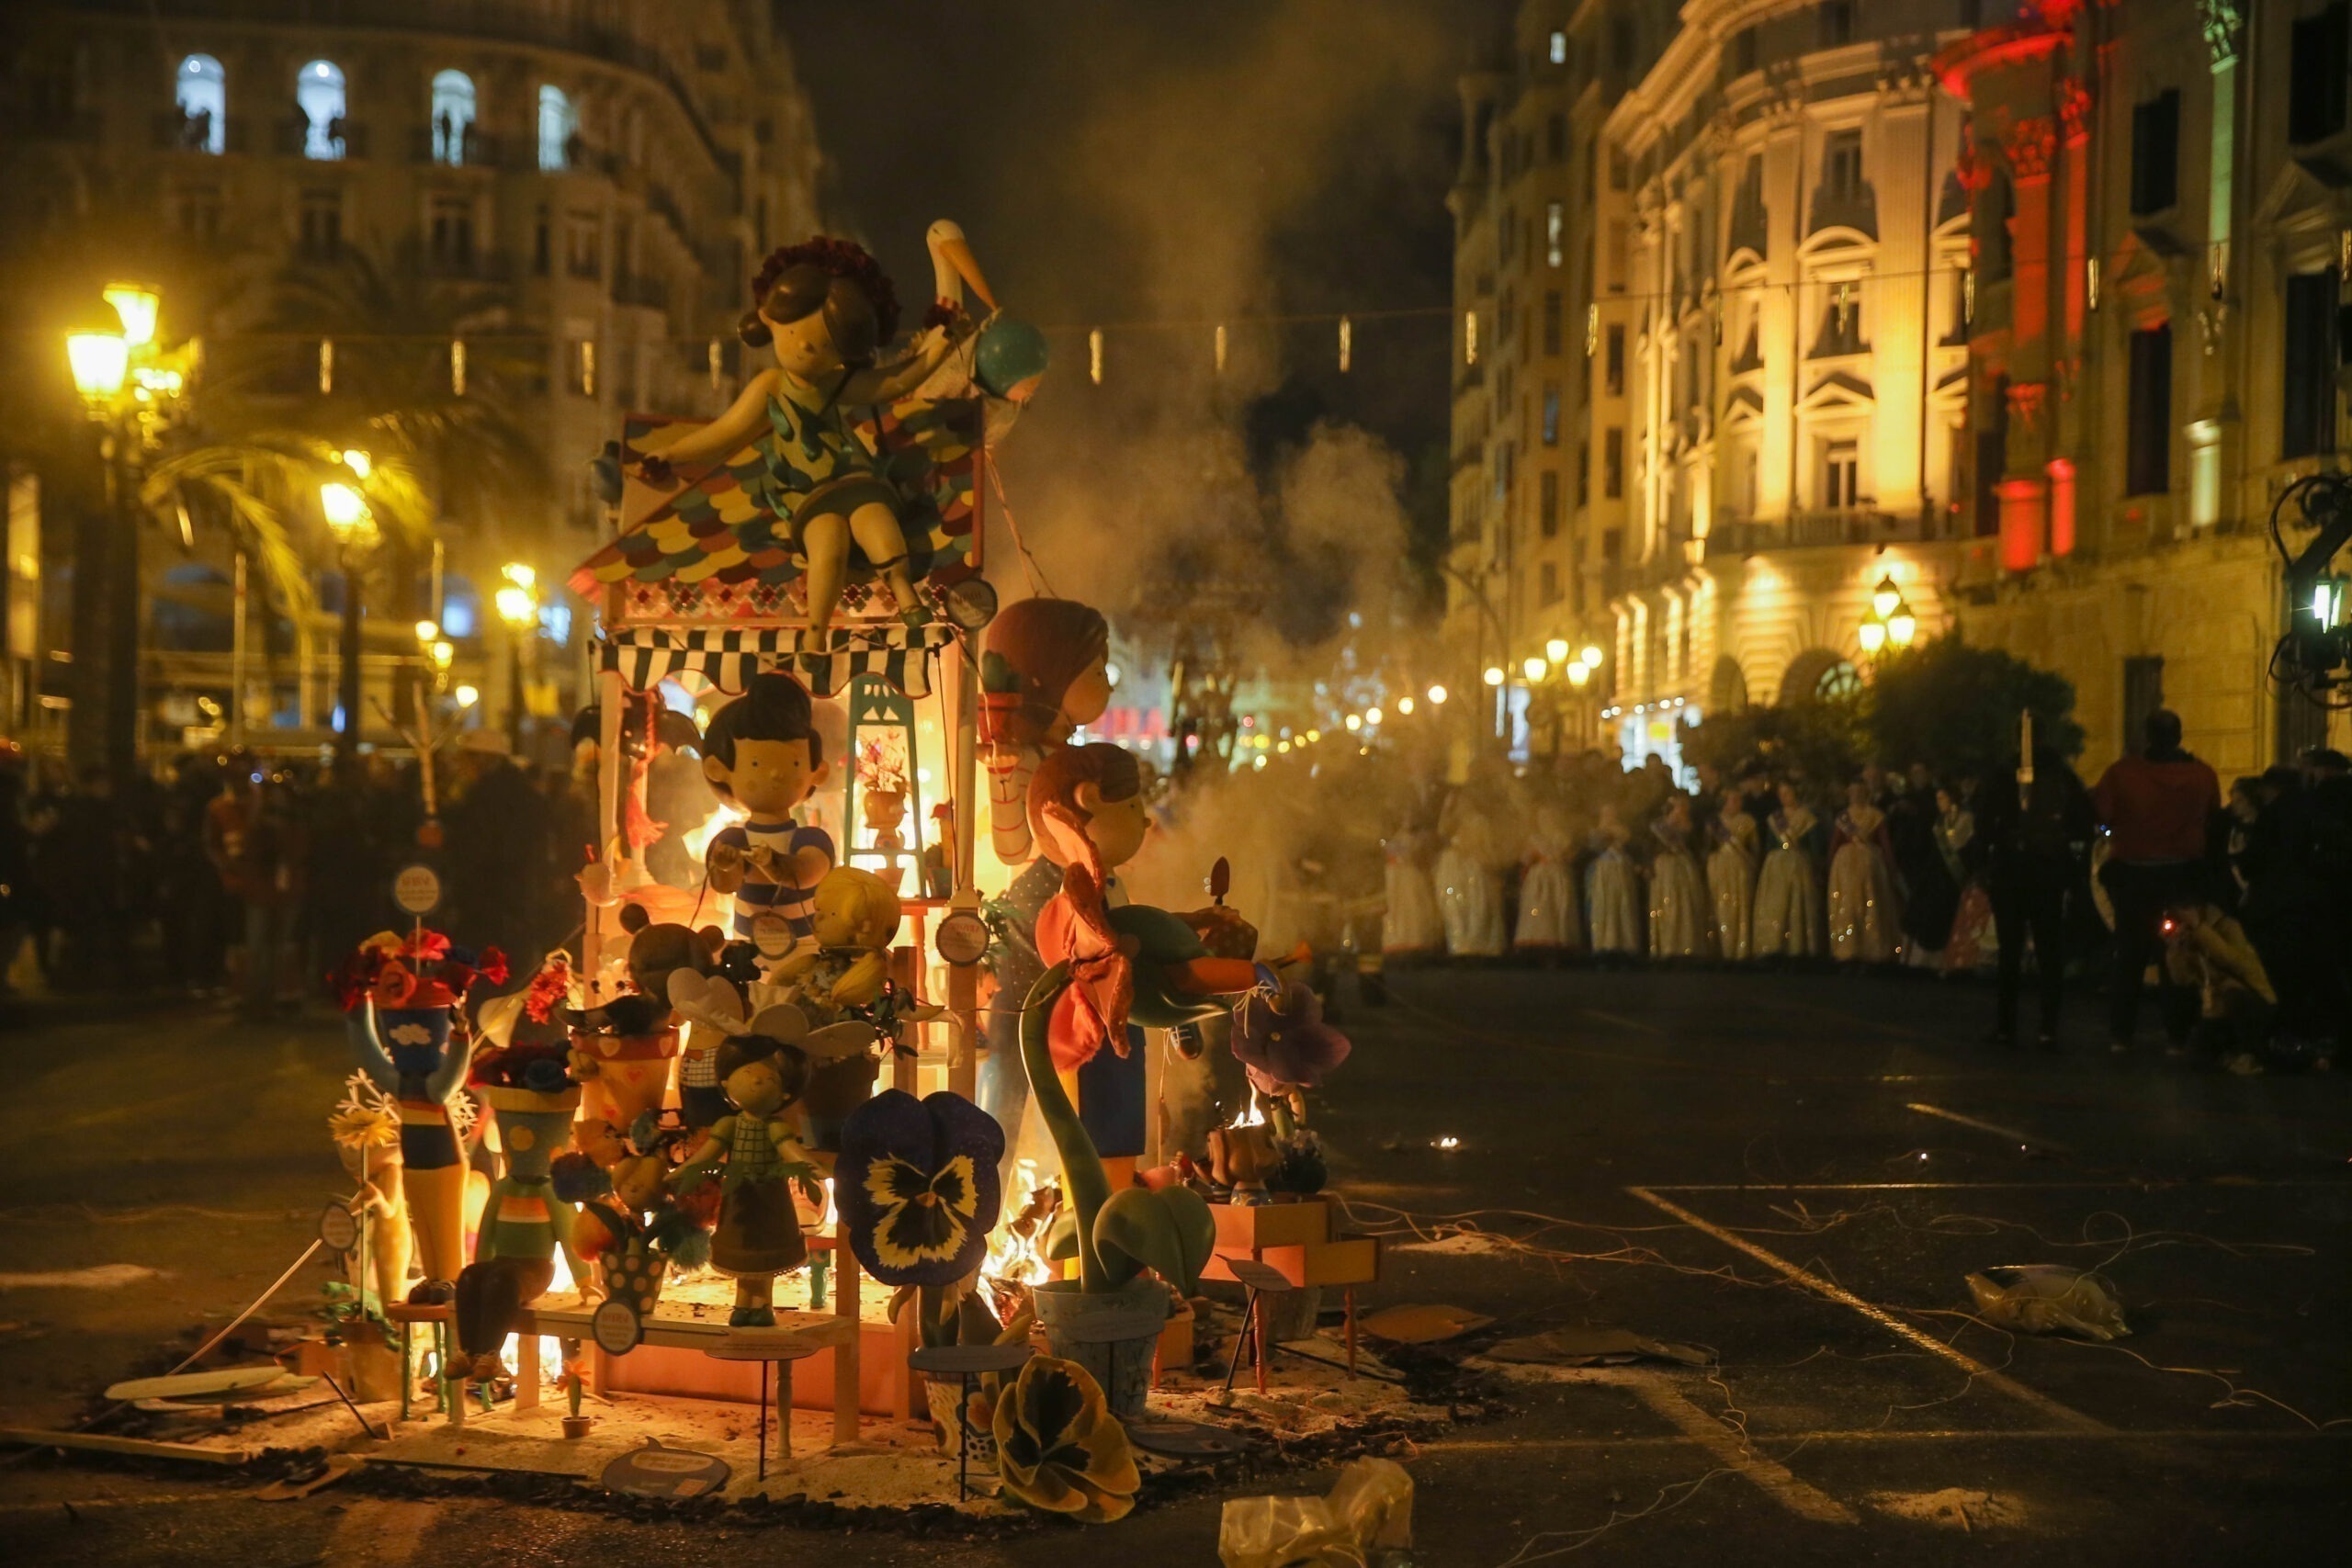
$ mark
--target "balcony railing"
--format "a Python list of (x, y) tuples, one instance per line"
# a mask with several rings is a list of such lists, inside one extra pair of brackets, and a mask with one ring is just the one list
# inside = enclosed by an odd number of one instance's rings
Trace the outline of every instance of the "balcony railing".
[(411, 132), (410, 150), (412, 161), (446, 166), (493, 169), (501, 164), (504, 139), (470, 125), (460, 133), (457, 158), (444, 156), (443, 138), (435, 128), (417, 127)]
[(1867, 508), (1794, 513), (1783, 521), (1762, 522), (1738, 519), (1717, 519), (1706, 541), (1706, 555), (1711, 560), (1776, 549), (1868, 546), (1890, 543), (1917, 543), (1942, 537), (1932, 516), (1905, 515)]

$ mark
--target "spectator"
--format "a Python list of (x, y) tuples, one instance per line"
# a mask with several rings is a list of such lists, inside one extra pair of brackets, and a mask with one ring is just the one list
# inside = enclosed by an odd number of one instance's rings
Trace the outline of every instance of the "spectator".
[(1998, 957), (1996, 1043), (2016, 1044), (2024, 954), (2029, 938), (2033, 947), (2039, 994), (2039, 1046), (2056, 1051), (2066, 953), (2066, 899), (2092, 827), (2091, 800), (2072, 768), (2053, 751), (2037, 748), (2030, 777), (2015, 761), (1984, 787), (1975, 814), (1975, 835), (1984, 846)]
[(493, 729), (468, 730), (458, 742), (462, 792), (443, 814), (451, 897), (456, 909), (457, 939), (469, 947), (496, 946), (508, 954), (520, 974), (528, 974), (547, 948), (544, 894), (548, 880), (549, 823), (544, 799), (528, 776), (512, 762), (503, 735)]
[(2177, 899), (2165, 909), (2162, 926), (2165, 970), (2173, 983), (2198, 990), (2200, 1016), (2190, 1043), (2206, 1056), (2239, 1074), (2259, 1073), (2278, 999), (2258, 954), (2238, 922), (2202, 896)]
[(2326, 1042), (2338, 1032), (2347, 1006), (2343, 976), (2344, 955), (2338, 924), (2344, 879), (2352, 863), (2352, 830), (2323, 808), (2296, 769), (2279, 765), (2251, 782), (2258, 811), (2247, 831), (2241, 863), (2247, 880), (2243, 917), (2276, 986), (2280, 1036), (2309, 1053), (2327, 1055)]
[[(2211, 767), (2183, 750), (2178, 715), (2161, 707), (2147, 716), (2143, 753), (2117, 761), (2105, 772), (2092, 794), (2097, 812), (2112, 835), (2111, 853), (2100, 874), (2115, 912), (2115, 941), (2109, 1010), (2109, 1051), (2120, 1055), (2132, 1049), (2143, 973), (2155, 955), (2163, 910), (2171, 903), (2199, 895), (2211, 829), (2222, 804), (2218, 778)], [(2167, 1032), (2178, 1045), (2188, 1032), (2166, 978), (2159, 995)]]

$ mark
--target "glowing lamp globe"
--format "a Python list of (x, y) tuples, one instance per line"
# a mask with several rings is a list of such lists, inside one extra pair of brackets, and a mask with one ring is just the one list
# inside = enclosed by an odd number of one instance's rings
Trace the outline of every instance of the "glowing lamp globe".
[(537, 606), (533, 595), (527, 588), (511, 582), (496, 590), (494, 604), (500, 616), (510, 627), (524, 628), (535, 624), (537, 617)]
[(1572, 686), (1581, 689), (1588, 683), (1592, 672), (1591, 667), (1580, 660), (1568, 663), (1566, 671)]
[(1890, 619), (1903, 598), (1890, 573), (1883, 577), (1872, 592), (1871, 602), (1873, 612), (1881, 620)]
[(85, 401), (97, 402), (110, 400), (120, 392), (128, 374), (130, 345), (120, 331), (90, 330), (71, 333), (66, 341), (69, 367), (77, 389)]
[(1429, 701), (1432, 705), (1442, 705), (1450, 695), (1442, 684), (1431, 684), (1426, 694)]
[(1505, 680), (1505, 673), (1499, 666), (1489, 666), (1483, 672), (1484, 684), (1491, 688), (1499, 688)]
[(1588, 644), (1578, 652), (1578, 660), (1591, 669), (1597, 669), (1602, 660), (1602, 650), (1596, 645)]
[(1522, 662), (1522, 671), (1530, 682), (1541, 681), (1546, 672), (1548, 666), (1543, 658), (1536, 656), (1530, 656)]
[(1566, 638), (1555, 637), (1548, 640), (1544, 646), (1544, 654), (1547, 660), (1555, 665), (1567, 662), (1569, 658), (1569, 646)]
[(1876, 653), (1885, 645), (1888, 630), (1886, 624), (1877, 619), (1862, 622), (1859, 629), (1859, 638), (1861, 649), (1867, 653)]
[(144, 347), (154, 341), (160, 308), (160, 295), (153, 289), (133, 282), (115, 282), (107, 286), (102, 296), (115, 310), (121, 322), (123, 340), (131, 348)]
[(1898, 603), (1894, 613), (1889, 616), (1887, 624), (1888, 637), (1896, 648), (1908, 647), (1914, 639), (1917, 630), (1917, 619), (1905, 604)]

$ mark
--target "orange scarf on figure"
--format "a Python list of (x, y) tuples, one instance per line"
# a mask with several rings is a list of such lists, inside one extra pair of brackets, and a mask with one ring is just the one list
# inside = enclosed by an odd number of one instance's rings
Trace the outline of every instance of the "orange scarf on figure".
[(1094, 1057), (1107, 1040), (1121, 1057), (1128, 1055), (1127, 1020), (1134, 998), (1136, 939), (1120, 935), (1110, 925), (1105, 897), (1105, 876), (1097, 850), (1081, 825), (1059, 806), (1049, 806), (1041, 813), (1049, 834), (1068, 858), (1062, 889), (1041, 909), (1035, 927), (1038, 952), (1047, 965), (1069, 963), (1071, 981), (1057, 999), (1049, 1024), (1049, 1044), (1057, 1070), (1072, 1072)]

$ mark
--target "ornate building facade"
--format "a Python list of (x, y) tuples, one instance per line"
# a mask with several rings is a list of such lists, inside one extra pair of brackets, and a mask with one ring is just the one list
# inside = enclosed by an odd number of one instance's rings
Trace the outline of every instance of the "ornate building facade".
[[(42, 251), (159, 281), (184, 333), (193, 301), (234, 300), (245, 286), (365, 260), (395, 297), (424, 299), (464, 326), (447, 340), (396, 342), (415, 321), (379, 323), (382, 353), (413, 353), (419, 382), (465, 378), (469, 347), (478, 383), (507, 364), (509, 412), (542, 455), (550, 483), (541, 504), (497, 515), (444, 513), (444, 618), (465, 656), (496, 649), (490, 600), (503, 561), (529, 563), (549, 586), (596, 544), (603, 514), (586, 465), (631, 407), (707, 414), (731, 396), (739, 364), (734, 322), (764, 249), (816, 229), (819, 158), (808, 104), (770, 6), (734, 0), (683, 0), (658, 7), (613, 0), (187, 0), (161, 8), (127, 0), (38, 0), (6, 8), (8, 99), (0, 183), (23, 254)], [(208, 331), (282, 335), (303, 380), (317, 361), (317, 396), (333, 399), (331, 350), (251, 316), (207, 321)], [(582, 629), (553, 615), (538, 661), (550, 676), (576, 670)], [(272, 690), (269, 705), (317, 729), (322, 688), (307, 680), (300, 694)], [(332, 618), (318, 625), (306, 668), (332, 670)], [(492, 707), (503, 701), (504, 682), (488, 680)], [(149, 548), (149, 578), (170, 568)], [(371, 660), (393, 658), (370, 632)]]
[[(2245, 13), (2226, 0), (2004, 6), (1972, 0), (1694, 0), (1679, 9), (1560, 0), (1522, 8), (1510, 70), (1464, 79), (1468, 150), (1456, 192), (1460, 330), (1493, 340), (1458, 356), (1453, 638), (1463, 659), (1503, 672), (1527, 742), (1670, 750), (1705, 713), (1849, 687), (1868, 678), (1876, 594), (1891, 581), (1921, 630), (2007, 648), (2074, 681), (2094, 763), (2114, 757), (2158, 701), (2181, 710), (2193, 745), (2223, 770), (2249, 771), (2322, 734), (2316, 711), (2264, 675), (2287, 612), (2264, 522), (2281, 487), (2346, 451), (2335, 332), (2352, 247), (2344, 4), (2285, 0)], [(1605, 650), (1582, 691), (1530, 671), (1546, 644)]]

